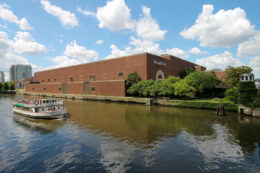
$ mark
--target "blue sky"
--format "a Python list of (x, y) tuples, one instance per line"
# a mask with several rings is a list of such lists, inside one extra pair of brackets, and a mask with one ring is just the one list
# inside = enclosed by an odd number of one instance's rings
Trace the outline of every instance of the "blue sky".
[(93, 1), (71, 0), (32, 0), (14, 1), (8, 0), (0, 1), (0, 71), (4, 71), (8, 80), (8, 71), (11, 64), (32, 64), (33, 72), (37, 71), (118, 57), (138, 53), (149, 52), (157, 55), (168, 53), (207, 67), (207, 69), (224, 69), (228, 66), (236, 66), (247, 65), (253, 67), (256, 77), (260, 77), (260, 4), (260, 0), (198, 0), (194, 1), (188, 0), (177, 1), (173, 0), (154, 1), (142, 0), (99, 0)]

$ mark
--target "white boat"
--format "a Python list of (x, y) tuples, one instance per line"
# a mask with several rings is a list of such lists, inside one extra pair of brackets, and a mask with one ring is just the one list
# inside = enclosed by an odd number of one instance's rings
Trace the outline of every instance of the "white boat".
[(57, 119), (65, 117), (66, 111), (63, 107), (63, 101), (58, 101), (55, 99), (33, 99), (31, 100), (25, 99), (21, 100), (15, 101), (13, 103), (13, 112), (18, 113), (31, 118), (44, 119)]

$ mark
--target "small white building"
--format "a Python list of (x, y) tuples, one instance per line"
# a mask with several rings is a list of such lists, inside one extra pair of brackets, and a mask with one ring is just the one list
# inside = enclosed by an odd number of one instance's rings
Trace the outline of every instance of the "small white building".
[(252, 74), (243, 74), (241, 75), (240, 76), (240, 81), (243, 82), (254, 81), (254, 75)]

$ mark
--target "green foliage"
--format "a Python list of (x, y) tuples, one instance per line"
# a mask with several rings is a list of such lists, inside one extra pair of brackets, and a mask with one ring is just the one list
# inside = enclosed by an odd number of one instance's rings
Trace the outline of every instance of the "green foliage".
[(217, 86), (220, 82), (220, 80), (213, 74), (208, 74), (204, 72), (200, 72), (196, 71), (198, 72), (194, 72), (185, 77), (184, 79), (187, 84), (195, 89), (195, 95), (198, 97), (203, 97), (204, 95), (208, 95), (209, 90), (211, 90), (217, 87)]
[(138, 71), (133, 71), (135, 72), (130, 73), (127, 78), (126, 81), (126, 89), (128, 90), (133, 84), (137, 83), (142, 80), (141, 76), (136, 72)]
[(146, 81), (141, 81), (137, 83), (135, 83), (131, 86), (130, 87), (127, 91), (128, 94), (135, 96), (149, 96), (150, 94), (150, 86), (151, 86), (156, 82), (153, 80), (148, 80)]
[(174, 95), (181, 97), (192, 98), (194, 97), (194, 92), (195, 94), (196, 89), (188, 84), (185, 80), (180, 80), (180, 81), (175, 83), (174, 86)]
[(229, 66), (229, 67), (224, 70), (227, 72), (225, 79), (225, 82), (227, 86), (231, 88), (234, 87), (238, 87), (239, 81), (239, 76), (245, 73), (250, 74), (251, 74), (252, 70), (253, 69), (247, 66), (245, 66), (237, 67), (237, 68)]
[(0, 82), (0, 92), (2, 90), (3, 86), (2, 82), (1, 84)]
[(255, 83), (254, 81), (251, 81), (247, 82), (239, 82), (239, 88), (238, 86), (239, 96), (239, 103), (249, 107), (253, 106), (254, 101), (257, 94), (256, 85), (255, 87)]
[(227, 89), (225, 93), (225, 97), (229, 100), (230, 100), (236, 103), (238, 99), (239, 94), (238, 89), (239, 88), (234, 87), (232, 88)]
[(3, 86), (3, 90), (6, 91), (9, 89), (8, 84), (5, 82)]
[(8, 84), (9, 90), (13, 90), (11, 91), (15, 90), (15, 86), (13, 82), (9, 82)]
[(180, 73), (180, 77), (183, 79), (184, 78), (190, 74), (196, 71), (195, 70), (194, 68), (189, 68), (187, 69), (186, 69), (182, 72)]

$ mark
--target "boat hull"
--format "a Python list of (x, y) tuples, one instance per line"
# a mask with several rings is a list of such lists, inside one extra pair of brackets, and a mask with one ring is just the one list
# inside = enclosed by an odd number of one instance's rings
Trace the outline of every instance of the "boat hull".
[(59, 119), (64, 117), (66, 113), (66, 111), (65, 110), (53, 112), (31, 112), (18, 109), (14, 108), (13, 107), (13, 112), (23, 115), (30, 118), (41, 119)]

